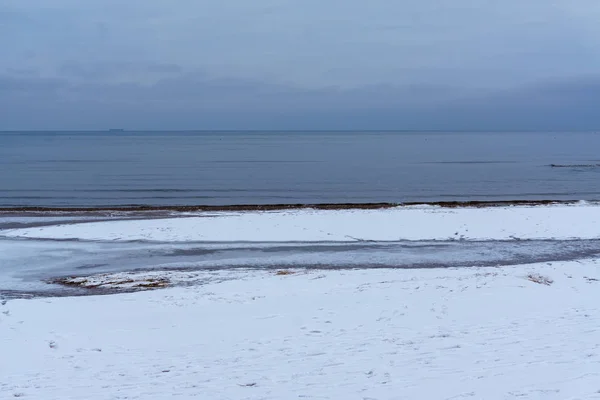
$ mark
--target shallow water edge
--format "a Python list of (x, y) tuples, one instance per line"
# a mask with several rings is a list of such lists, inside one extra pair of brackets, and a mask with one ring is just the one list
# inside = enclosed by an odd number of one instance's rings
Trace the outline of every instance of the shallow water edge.
[(19, 207), (0, 207), (0, 215), (7, 213), (38, 213), (52, 212), (63, 213), (79, 213), (86, 212), (100, 214), (107, 211), (137, 213), (142, 217), (144, 212), (158, 212), (162, 211), (175, 212), (217, 211), (269, 211), (305, 209), (332, 210), (361, 209), (382, 209), (406, 206), (436, 206), (446, 208), (474, 208), (517, 206), (532, 206), (565, 205), (576, 204), (581, 202), (588, 204), (600, 203), (600, 199), (587, 201), (577, 200), (553, 200), (544, 199), (540, 200), (465, 201), (412, 202), (386, 203), (325, 203), (303, 204), (299, 203), (293, 204), (262, 204), (228, 205), (177, 205), (163, 206), (137, 205), (82, 207), (39, 207), (35, 206)]

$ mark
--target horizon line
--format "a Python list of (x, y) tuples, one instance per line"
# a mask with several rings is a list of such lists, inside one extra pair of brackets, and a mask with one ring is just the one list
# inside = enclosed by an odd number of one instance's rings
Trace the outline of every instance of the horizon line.
[(567, 133), (571, 132), (588, 133), (600, 133), (600, 129), (586, 129), (552, 130), (529, 129), (515, 130), (473, 129), (363, 129), (260, 129), (157, 129), (143, 129), (137, 128), (133, 129), (113, 128), (108, 129), (49, 129), (45, 130), (37, 129), (12, 129), (4, 130), (0, 129), (0, 134), (5, 133), (111, 133), (115, 134), (126, 133), (162, 133), (166, 132), (181, 133), (279, 133), (374, 133), (378, 132), (389, 133)]

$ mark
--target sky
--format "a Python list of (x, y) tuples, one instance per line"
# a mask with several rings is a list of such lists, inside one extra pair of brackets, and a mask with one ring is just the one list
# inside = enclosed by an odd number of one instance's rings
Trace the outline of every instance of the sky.
[(600, 102), (600, 1), (594, 0), (205, 0), (4, 0), (0, 1), (0, 130), (73, 129), (304, 129), (579, 130), (600, 129), (600, 117), (595, 108)]

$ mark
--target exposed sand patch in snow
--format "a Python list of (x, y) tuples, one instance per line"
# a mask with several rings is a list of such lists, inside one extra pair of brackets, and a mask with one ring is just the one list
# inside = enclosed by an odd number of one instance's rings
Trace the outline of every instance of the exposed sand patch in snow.
[(70, 286), (75, 286), (88, 289), (107, 289), (130, 290), (147, 290), (157, 288), (162, 288), (170, 286), (171, 282), (169, 279), (159, 275), (155, 276), (139, 276), (138, 274), (126, 273), (119, 273), (117, 274), (104, 274), (92, 276), (78, 277), (69, 277), (56, 279), (52, 282)]
[[(196, 270), (185, 271), (171, 270), (133, 271), (97, 274), (88, 276), (73, 276), (54, 279), (50, 282), (68, 286), (72, 286), (91, 290), (92, 295), (94, 290), (119, 291), (139, 291), (157, 289), (178, 286), (201, 285), (241, 278), (263, 273), (254, 269), (243, 269)], [(268, 272), (279, 276), (291, 275), (297, 273), (309, 273), (305, 270), (273, 269)]]
[(452, 209), (430, 206), (401, 207), (382, 210), (301, 210), (273, 212), (219, 213), (201, 214), (197, 217), (125, 221), (97, 222), (10, 230), (1, 234), (12, 237), (123, 241), (137, 240), (158, 241), (216, 241), (284, 242), (289, 241), (387, 241), (410, 240), (473, 240), (492, 239), (499, 240), (522, 239), (591, 239), (600, 238), (600, 205), (561, 205), (548, 206), (526, 206)]
[[(79, 399), (135, 398), (270, 399), (303, 398), (336, 399), (452, 399), (533, 399), (600, 398), (600, 262), (588, 261), (495, 268), (407, 270), (316, 271), (282, 276), (263, 271), (248, 271), (231, 280), (209, 282), (205, 285), (117, 295), (8, 301), (0, 307), (0, 398)], [(538, 284), (527, 279), (531, 274), (553, 280), (552, 285)]]

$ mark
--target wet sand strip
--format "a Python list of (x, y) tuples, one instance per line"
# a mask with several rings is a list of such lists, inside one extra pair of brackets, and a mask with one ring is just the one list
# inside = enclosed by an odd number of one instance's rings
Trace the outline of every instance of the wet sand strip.
[(504, 201), (455, 201), (421, 202), (377, 203), (327, 203), (305, 204), (298, 203), (292, 204), (253, 204), (231, 205), (183, 205), (161, 206), (134, 205), (112, 206), (82, 207), (0, 207), (0, 214), (18, 215), (20, 213), (27, 213), (22, 215), (32, 215), (32, 213), (94, 213), (105, 216), (107, 212), (140, 213), (140, 217), (149, 212), (228, 212), (292, 210), (305, 209), (328, 210), (341, 210), (354, 209), (361, 210), (394, 208), (395, 207), (426, 205), (447, 208), (483, 208), (490, 207), (523, 206), (567, 205), (579, 202), (579, 200), (506, 200)]

